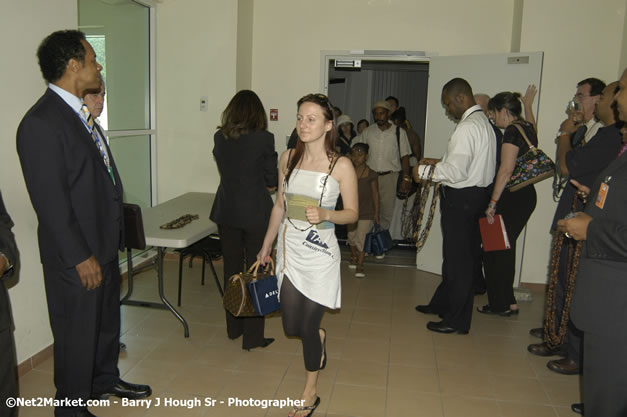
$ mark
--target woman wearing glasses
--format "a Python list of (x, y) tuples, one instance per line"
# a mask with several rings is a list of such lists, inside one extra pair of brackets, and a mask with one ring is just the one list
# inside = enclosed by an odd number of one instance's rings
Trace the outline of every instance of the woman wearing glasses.
[[(289, 336), (297, 336), (302, 339), (306, 376), (305, 388), (300, 400), (304, 400), (302, 407), (297, 407), (288, 415), (297, 417), (310, 416), (321, 401), (316, 392), (319, 370), (326, 366), (326, 331), (319, 326), (325, 308), (336, 309), (340, 307), (341, 294), (340, 281), (340, 252), (334, 231), (334, 224), (353, 224), (358, 217), (357, 180), (351, 161), (345, 157), (338, 156), (334, 150), (337, 133), (331, 104), (326, 96), (319, 94), (309, 94), (299, 100), (296, 129), (299, 138), (294, 149), (282, 154), (279, 165), (279, 189), (262, 248), (257, 257), (264, 263), (269, 257), (275, 237), (277, 241), (276, 266), (284, 331)], [(342, 210), (335, 210), (336, 201), (341, 194), (344, 205)]]

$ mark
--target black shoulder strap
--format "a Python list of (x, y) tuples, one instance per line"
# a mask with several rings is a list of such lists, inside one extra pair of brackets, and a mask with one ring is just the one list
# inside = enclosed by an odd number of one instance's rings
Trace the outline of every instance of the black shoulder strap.
[(342, 157), (341, 155), (336, 157), (334, 154), (334, 156), (330, 166), (328, 174), (329, 175), (331, 174), (338, 160)]

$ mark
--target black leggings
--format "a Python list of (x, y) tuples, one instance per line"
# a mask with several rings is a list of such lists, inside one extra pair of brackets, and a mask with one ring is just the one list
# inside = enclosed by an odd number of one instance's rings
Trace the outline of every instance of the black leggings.
[(281, 287), (280, 300), (284, 332), (289, 336), (297, 336), (302, 339), (305, 368), (311, 372), (319, 371), (322, 355), (322, 346), (320, 338), (319, 330), (322, 317), (325, 307), (311, 300), (305, 296), (293, 286), (288, 277), (284, 276)]

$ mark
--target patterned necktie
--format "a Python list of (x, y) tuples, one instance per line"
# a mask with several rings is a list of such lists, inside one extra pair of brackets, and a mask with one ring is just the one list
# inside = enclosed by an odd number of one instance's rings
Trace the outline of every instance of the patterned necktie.
[(89, 126), (91, 135), (94, 142), (98, 148), (110, 176), (115, 185), (115, 178), (111, 166), (108, 154), (104, 145), (103, 144), (97, 129), (95, 126), (95, 122), (93, 118), (88, 109), (87, 105), (83, 104), (81, 108), (81, 112), (88, 126)]

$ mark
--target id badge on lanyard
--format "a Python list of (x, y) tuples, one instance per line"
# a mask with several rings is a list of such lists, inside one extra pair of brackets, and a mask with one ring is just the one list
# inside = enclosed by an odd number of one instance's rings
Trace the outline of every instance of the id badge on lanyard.
[(611, 176), (607, 176), (601, 184), (599, 189), (595, 203), (595, 205), (601, 209), (603, 209), (605, 204), (606, 199), (610, 188), (608, 184), (610, 181), (612, 177)]

